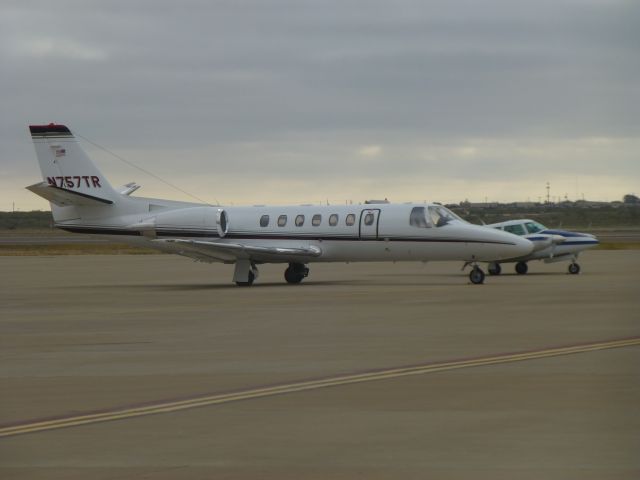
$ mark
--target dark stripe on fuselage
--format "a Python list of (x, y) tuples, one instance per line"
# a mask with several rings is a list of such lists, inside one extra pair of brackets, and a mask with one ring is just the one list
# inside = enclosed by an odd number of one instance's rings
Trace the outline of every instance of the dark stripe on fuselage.
[(106, 235), (129, 236), (142, 236), (140, 231), (125, 230), (121, 229), (101, 228), (83, 227), (65, 226), (58, 225), (55, 227), (72, 233), (78, 233), (94, 235)]
[[(514, 243), (508, 242), (491, 241), (460, 239), (403, 237), (368, 237), (327, 235), (323, 236), (313, 235), (269, 234), (230, 234), (225, 235), (224, 239), (243, 240), (291, 240), (322, 241), (389, 241), (435, 243), (468, 243), (514, 245)], [(141, 231), (113, 228), (57, 225), (58, 228), (74, 233), (81, 233), (97, 235), (121, 235), (141, 236)], [(205, 238), (219, 238), (217, 232), (192, 230), (171, 230), (155, 229), (156, 237)]]

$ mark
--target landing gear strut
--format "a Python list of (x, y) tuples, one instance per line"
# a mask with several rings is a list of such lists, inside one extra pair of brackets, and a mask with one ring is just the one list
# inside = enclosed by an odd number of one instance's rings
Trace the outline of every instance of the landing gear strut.
[(237, 286), (251, 286), (255, 280), (258, 276), (258, 270), (255, 264), (248, 260), (243, 259), (237, 261), (235, 265), (234, 277), (233, 279)]
[(526, 274), (528, 270), (528, 266), (526, 262), (519, 262), (515, 264), (515, 269), (518, 274), (522, 275)]
[(475, 258), (471, 260), (465, 262), (462, 268), (463, 271), (468, 266), (472, 265), (472, 269), (469, 274), (469, 279), (472, 284), (480, 284), (484, 283), (485, 275), (483, 271), (477, 264)]
[(308, 276), (309, 270), (310, 269), (303, 264), (297, 263), (290, 263), (288, 268), (285, 270), (284, 275), (286, 281), (291, 284), (297, 284), (301, 282), (304, 278)]

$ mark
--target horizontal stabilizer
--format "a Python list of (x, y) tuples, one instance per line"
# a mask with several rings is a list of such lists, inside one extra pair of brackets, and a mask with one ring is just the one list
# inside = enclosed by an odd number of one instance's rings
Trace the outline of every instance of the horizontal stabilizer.
[(26, 187), (29, 190), (56, 205), (61, 207), (68, 206), (101, 206), (113, 204), (113, 201), (106, 199), (52, 185), (45, 182), (42, 182)]
[(127, 184), (126, 184), (117, 189), (116, 189), (120, 194), (129, 196), (130, 195), (141, 187), (141, 186), (135, 183), (136, 182), (132, 182)]

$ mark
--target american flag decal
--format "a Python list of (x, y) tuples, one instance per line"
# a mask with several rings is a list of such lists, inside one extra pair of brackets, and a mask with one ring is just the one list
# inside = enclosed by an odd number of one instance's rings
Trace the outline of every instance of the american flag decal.
[(66, 149), (60, 148), (61, 149), (56, 149), (55, 154), (56, 158), (61, 157), (66, 155)]

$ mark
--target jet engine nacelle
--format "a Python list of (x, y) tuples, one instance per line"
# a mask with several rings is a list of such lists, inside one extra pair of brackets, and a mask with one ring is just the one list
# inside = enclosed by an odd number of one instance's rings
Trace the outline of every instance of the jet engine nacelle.
[(219, 237), (222, 238), (227, 234), (229, 225), (228, 216), (227, 212), (223, 209), (219, 208), (216, 214), (216, 227)]

